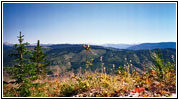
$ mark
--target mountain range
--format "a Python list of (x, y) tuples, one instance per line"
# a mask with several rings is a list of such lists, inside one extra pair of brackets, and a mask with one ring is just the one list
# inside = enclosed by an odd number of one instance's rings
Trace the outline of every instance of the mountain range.
[[(144, 68), (149, 69), (153, 69), (151, 68), (155, 65), (154, 64), (152, 56), (154, 52), (155, 53), (160, 52), (161, 54), (162, 59), (166, 62), (170, 61), (171, 62), (173, 61), (171, 57), (173, 54), (176, 58), (176, 46), (173, 45), (177, 43), (166, 43), (146, 44), (146, 46), (142, 44), (137, 45), (129, 47), (126, 49), (122, 49), (111, 47), (107, 47), (95, 45), (91, 45), (91, 49), (88, 55), (88, 60), (93, 59), (93, 65), (90, 67), (92, 71), (101, 69), (101, 64), (100, 59), (101, 55), (103, 58), (103, 62), (107, 72), (109, 73), (110, 72), (113, 65), (113, 63), (116, 67), (115, 68), (116, 70), (119, 66), (123, 66), (129, 64), (129, 62), (132, 64), (134, 69), (139, 72), (142, 72)], [(49, 45), (43, 46), (42, 50), (47, 54), (47, 59), (50, 64), (49, 69), (51, 69), (55, 72), (59, 67), (61, 72), (75, 70), (73, 71), (78, 71), (80, 67), (84, 70), (85, 69), (86, 53), (86, 52), (82, 46), (82, 44), (57, 44), (53, 45)], [(3, 67), (10, 67), (14, 65), (15, 64), (14, 59), (16, 59), (8, 55), (14, 52), (14, 47), (13, 49), (12, 45), (3, 44)], [(32, 49), (36, 46), (31, 46), (33, 45), (26, 47), (30, 50), (34, 50)], [(159, 46), (157, 48), (156, 44)], [(143, 48), (141, 48), (141, 45), (142, 45)]]
[(131, 46), (126, 49), (133, 50), (138, 50), (151, 49), (149, 50), (154, 49), (160, 48), (161, 49), (167, 48), (171, 48), (176, 49), (176, 42), (162, 42), (158, 43), (144, 43), (136, 45)]
[[(158, 43), (149, 43), (133, 44), (106, 44), (98, 45), (96, 46), (101, 46), (111, 48), (123, 49), (134, 50), (143, 50), (148, 49), (146, 50), (151, 49), (149, 50), (154, 49), (161, 48), (159, 49), (163, 48), (161, 49), (167, 48), (171, 48), (176, 49), (176, 42), (160, 42)], [(61, 45), (61, 47), (65, 46), (66, 45), (72, 45), (70, 46), (74, 45), (72, 46), (78, 45), (82, 45), (80, 44), (40, 44), (43, 46), (48, 46), (46, 47), (50, 46)], [(3, 45), (5, 47), (10, 47), (14, 45), (12, 43), (4, 42)], [(32, 44), (29, 45), (31, 46), (36, 46), (36, 43), (32, 43)]]
[(130, 47), (136, 45), (134, 44), (104, 44), (100, 46), (107, 47), (108, 47), (120, 49), (126, 49)]

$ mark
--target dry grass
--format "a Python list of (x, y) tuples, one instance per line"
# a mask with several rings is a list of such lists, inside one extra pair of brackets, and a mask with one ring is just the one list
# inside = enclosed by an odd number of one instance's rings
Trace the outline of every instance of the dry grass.
[[(78, 75), (73, 75), (69, 73), (65, 76), (61, 77), (55, 77), (55, 80), (48, 78), (45, 80), (36, 80), (35, 84), (36, 83), (41, 83), (41, 87), (35, 88), (31, 88), (31, 95), (30, 97), (78, 97), (116, 97), (133, 96), (130, 94), (134, 93), (138, 93), (138, 96), (143, 97), (159, 97), (163, 96), (168, 97), (175, 93), (176, 91), (176, 74), (171, 72), (167, 72), (167, 74), (165, 74), (165, 78), (161, 81), (159, 81), (157, 75), (152, 70), (151, 72), (145, 73), (141, 75), (141, 74), (135, 72), (135, 73), (130, 74), (126, 72), (122, 73), (113, 75), (109, 75), (104, 73), (91, 73), (87, 72), (82, 74), (83, 75), (76, 74)], [(8, 97), (14, 97), (19, 96), (17, 89), (18, 89), (18, 84), (13, 84), (9, 83), (11, 84), (3, 84), (3, 96)]]

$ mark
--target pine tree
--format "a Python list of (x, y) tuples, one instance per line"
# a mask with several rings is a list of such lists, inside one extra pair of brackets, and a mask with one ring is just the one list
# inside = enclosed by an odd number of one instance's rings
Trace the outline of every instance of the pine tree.
[(11, 71), (13, 72), (10, 72), (14, 75), (13, 76), (12, 78), (16, 80), (17, 83), (22, 83), (24, 78), (27, 77), (26, 70), (25, 70), (27, 66), (26, 61), (27, 63), (27, 59), (24, 58), (24, 55), (25, 57), (28, 53), (29, 55), (29, 52), (25, 46), (26, 46), (30, 43), (25, 42), (27, 43), (23, 43), (24, 38), (23, 40), (24, 35), (21, 34), (21, 31), (20, 34), (20, 36), (18, 36), (19, 40), (18, 38), (19, 44), (15, 44), (14, 46), (16, 51), (16, 53), (11, 54), (11, 55), (16, 57), (16, 61), (18, 63), (15, 65), (14, 66)]
[(42, 50), (42, 46), (40, 46), (40, 42), (38, 39), (37, 44), (37, 45), (34, 49), (33, 56), (32, 54), (31, 60), (34, 64), (35, 62), (37, 74), (39, 76), (43, 76), (43, 78), (44, 78), (47, 72), (47, 69), (46, 69), (49, 64), (50, 63), (46, 63), (46, 58), (45, 60), (46, 55), (43, 54)]
[(12, 77), (12, 79), (15, 79), (17, 84), (19, 84), (20, 87), (16, 90), (19, 91), (19, 96), (30, 96), (31, 94), (30, 88), (33, 86), (32, 80), (35, 80), (37, 78), (36, 75), (36, 71), (35, 67), (33, 63), (30, 63), (29, 59), (24, 57), (27, 57), (29, 53), (30, 55), (30, 51), (27, 50), (26, 46), (30, 44), (28, 43), (23, 43), (24, 38), (23, 40), (24, 35), (23, 36), (20, 31), (20, 35), (18, 37), (19, 44), (15, 44), (14, 46), (16, 51), (16, 53), (10, 55), (16, 57), (16, 65), (15, 63), (14, 67), (10, 68), (10, 73)]

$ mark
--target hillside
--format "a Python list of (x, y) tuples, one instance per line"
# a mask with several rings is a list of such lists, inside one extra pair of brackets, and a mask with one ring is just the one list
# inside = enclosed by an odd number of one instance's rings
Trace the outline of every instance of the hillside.
[[(89, 53), (89, 60), (94, 58), (93, 65), (90, 67), (92, 71), (96, 70), (100, 71), (101, 70), (101, 66), (100, 57), (103, 56), (103, 61), (104, 65), (106, 68), (107, 73), (110, 73), (111, 69), (114, 63), (116, 69), (120, 66), (124, 66), (124, 64), (127, 65), (130, 61), (131, 59), (131, 63), (138, 72), (142, 72), (145, 66), (146, 69), (151, 69), (153, 65), (152, 52), (160, 52), (163, 59), (165, 59), (165, 61), (172, 61), (171, 56), (172, 55), (176, 56), (176, 50), (174, 49), (163, 49), (143, 50), (139, 50), (135, 51), (131, 50), (123, 50), (108, 48), (103, 47), (99, 46), (92, 45), (91, 47), (92, 49)], [(62, 72), (65, 71), (69, 71), (74, 70), (75, 72), (79, 70), (80, 67), (82, 67), (82, 69), (85, 69), (86, 52), (85, 51), (82, 47), (82, 45), (62, 44), (58, 44), (60, 45), (53, 45), (45, 47), (43, 47), (43, 51), (47, 54), (47, 58), (50, 63), (50, 68), (56, 70), (53, 68), (60, 68), (61, 73)], [(9, 48), (3, 48), (3, 61), (4, 67), (9, 66), (13, 66), (14, 62), (13, 63), (13, 58), (9, 56), (8, 55), (13, 52), (13, 48), (7, 47)], [(33, 46), (29, 46), (28, 49), (31, 50), (33, 49)], [(127, 58), (127, 60), (124, 59)]]

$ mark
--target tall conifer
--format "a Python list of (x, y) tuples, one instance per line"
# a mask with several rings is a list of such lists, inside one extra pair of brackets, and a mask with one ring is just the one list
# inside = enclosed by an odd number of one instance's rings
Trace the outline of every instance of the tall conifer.
[(40, 46), (40, 40), (38, 40), (37, 43), (37, 45), (34, 49), (33, 56), (32, 54), (31, 60), (34, 64), (35, 62), (37, 74), (38, 75), (45, 77), (46, 73), (47, 73), (47, 69), (46, 69), (49, 64), (50, 63), (46, 63), (46, 58), (45, 60), (46, 55), (44, 53), (43, 55), (42, 46)]
[(28, 74), (26, 73), (27, 69), (26, 71), (27, 67), (26, 69), (27, 65), (27, 61), (28, 62), (26, 58), (23, 57), (26, 56), (29, 52), (25, 46), (26, 46), (30, 43), (25, 42), (27, 43), (23, 43), (24, 38), (23, 40), (24, 35), (21, 34), (21, 31), (20, 34), (18, 37), (19, 44), (15, 44), (14, 46), (16, 51), (17, 52), (10, 55), (15, 56), (16, 60), (16, 63), (12, 69), (12, 72), (10, 72), (14, 75), (13, 76), (12, 78), (16, 80), (17, 83), (19, 83), (23, 82), (24, 78), (28, 77)]
[(23, 40), (24, 35), (21, 34), (21, 31), (20, 34), (18, 37), (19, 44), (16, 44), (14, 45), (16, 52), (10, 55), (17, 57), (16, 58), (16, 65), (15, 63), (14, 67), (10, 68), (10, 74), (12, 75), (12, 79), (15, 79), (17, 84), (19, 85), (19, 88), (16, 90), (19, 91), (19, 96), (30, 96), (31, 94), (31, 93), (30, 89), (33, 85), (32, 81), (36, 79), (37, 79), (35, 66), (34, 65), (32, 62), (31, 64), (29, 58), (27, 58), (30, 53), (30, 51), (28, 51), (26, 46), (30, 44), (28, 43), (23, 43), (24, 38)]

